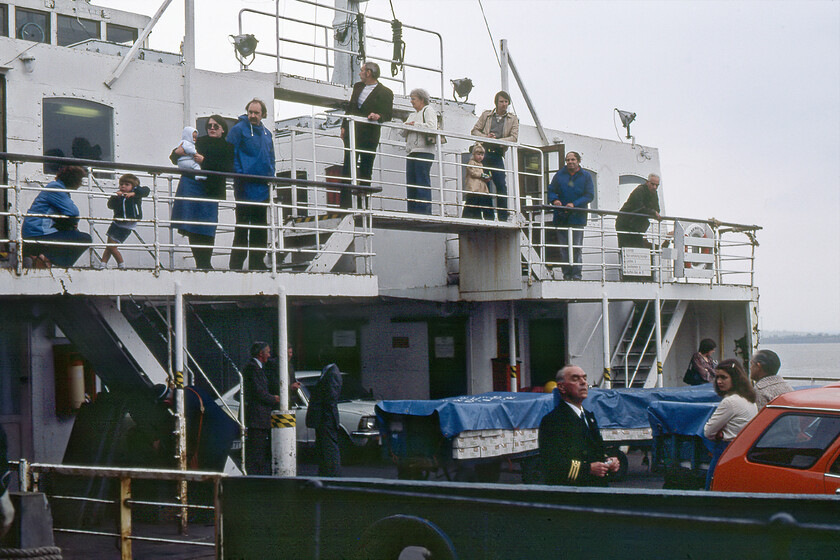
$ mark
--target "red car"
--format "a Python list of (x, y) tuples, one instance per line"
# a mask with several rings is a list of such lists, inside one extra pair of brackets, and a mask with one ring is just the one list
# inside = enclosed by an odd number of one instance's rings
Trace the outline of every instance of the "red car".
[(840, 494), (840, 390), (840, 384), (833, 384), (820, 388), (800, 390), (779, 396), (763, 409), (738, 435), (723, 453), (715, 470), (711, 489), (718, 491), (813, 494)]

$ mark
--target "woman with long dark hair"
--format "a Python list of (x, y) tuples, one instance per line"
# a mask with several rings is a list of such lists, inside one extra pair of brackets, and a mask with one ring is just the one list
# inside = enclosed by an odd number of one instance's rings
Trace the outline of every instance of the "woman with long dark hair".
[(737, 359), (725, 359), (718, 364), (715, 373), (714, 385), (716, 393), (723, 399), (704, 426), (704, 436), (714, 442), (713, 454), (707, 475), (706, 489), (710, 488), (714, 469), (721, 455), (727, 446), (757, 413), (756, 400), (756, 394), (743, 367)]
[[(179, 233), (188, 237), (191, 250), (198, 269), (203, 270), (212, 269), (211, 260), (218, 220), (219, 200), (224, 200), (226, 196), (226, 181), (224, 177), (216, 176), (206, 176), (198, 181), (195, 175), (185, 175), (180, 179), (172, 212), (172, 227), (177, 228)], [(199, 137), (195, 144), (196, 150), (195, 161), (206, 171), (233, 172), (234, 147), (225, 140), (229, 126), (220, 115), (213, 115), (207, 120), (206, 129), (207, 135)], [(180, 145), (172, 153), (169, 159), (186, 156), (186, 153)], [(209, 201), (185, 200), (183, 198), (205, 198)]]

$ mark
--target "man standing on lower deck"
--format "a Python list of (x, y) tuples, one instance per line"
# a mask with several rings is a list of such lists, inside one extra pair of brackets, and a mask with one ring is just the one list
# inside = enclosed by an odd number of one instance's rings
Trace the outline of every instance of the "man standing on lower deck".
[(754, 386), (757, 394), (756, 401), (756, 406), (759, 411), (777, 396), (794, 390), (778, 373), (781, 365), (780, 359), (776, 353), (770, 350), (759, 350), (752, 357), (749, 370), (750, 378), (755, 382)]
[[(234, 182), (234, 195), (238, 203), (235, 210), (236, 226), (230, 260), (230, 269), (241, 270), (247, 256), (249, 263), (249, 270), (267, 270), (264, 261), (268, 237), (268, 208), (264, 204), (268, 202), (270, 190), (267, 182), (236, 178)], [(267, 109), (264, 102), (255, 98), (246, 105), (246, 114), (239, 117), (239, 121), (231, 129), (226, 139), (234, 148), (234, 172), (243, 174), (275, 177), (275, 157), (272, 132), (261, 123), (267, 115)]]
[(615, 223), (619, 247), (644, 248), (651, 249), (652, 245), (642, 236), (650, 226), (649, 216), (661, 221), (659, 201), (657, 191), (660, 184), (660, 177), (655, 174), (650, 174), (646, 182), (637, 186), (632, 192), (620, 210), (622, 212), (637, 214), (643, 214), (638, 216), (623, 214), (619, 215)]
[(255, 341), (250, 348), (250, 357), (242, 371), (244, 383), (244, 390), (245, 422), (247, 431), (246, 446), (246, 467), (248, 475), (271, 475), (271, 411), (279, 407), (280, 396), (270, 393), (266, 366), (271, 354), (270, 346), (266, 342)]
[[(568, 211), (562, 208), (586, 208), (594, 198), (594, 185), (591, 174), (580, 167), (581, 155), (571, 150), (565, 157), (565, 167), (556, 173), (548, 188), (548, 204), (560, 207), (554, 211), (553, 223), (557, 228), (557, 242), (560, 247), (559, 258), (565, 280), (580, 280), (582, 276), (582, 257), (583, 229), (587, 222), (587, 212)], [(570, 265), (570, 252), (574, 264)], [(571, 247), (569, 236), (571, 228)]]
[(553, 485), (591, 486), (607, 486), (607, 474), (617, 472), (620, 465), (618, 459), (614, 457), (607, 458), (603, 441), (593, 413), (583, 410), (582, 403), (588, 395), (587, 375), (579, 366), (567, 365), (556, 373), (557, 388), (563, 399), (553, 411), (543, 417), (539, 427), (539, 450), (541, 467), (545, 483)]

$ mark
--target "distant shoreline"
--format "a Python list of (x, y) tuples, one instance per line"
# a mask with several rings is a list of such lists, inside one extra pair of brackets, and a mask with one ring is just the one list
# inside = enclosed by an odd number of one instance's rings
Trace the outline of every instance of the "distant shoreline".
[(780, 336), (771, 336), (761, 337), (761, 345), (778, 344), (800, 344), (823, 343), (840, 343), (840, 335), (802, 335)]

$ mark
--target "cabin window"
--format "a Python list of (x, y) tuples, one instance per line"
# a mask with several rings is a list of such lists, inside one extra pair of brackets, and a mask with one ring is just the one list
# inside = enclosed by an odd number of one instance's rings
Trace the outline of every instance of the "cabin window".
[(16, 38), (31, 41), (43, 43), (50, 43), (51, 33), (49, 13), (17, 7), (15, 11)]
[[(113, 109), (109, 106), (86, 100), (67, 98), (44, 98), (43, 103), (43, 155), (107, 161), (114, 161), (113, 145)], [(44, 173), (54, 173), (58, 167), (54, 164), (44, 164)]]
[(90, 39), (100, 39), (100, 22), (98, 21), (63, 15), (57, 15), (57, 44), (60, 46), (65, 46), (81, 42)]
[(0, 36), (8, 37), (8, 6), (5, 4), (0, 4)]
[(126, 44), (133, 44), (136, 40), (138, 36), (138, 31), (134, 28), (108, 23), (106, 26), (106, 39), (110, 42)]
[(635, 188), (641, 184), (646, 182), (646, 178), (636, 175), (621, 175), (619, 178), (619, 207), (624, 204), (624, 203)]
[(840, 416), (821, 416), (809, 414), (786, 414), (777, 418), (757, 441), (747, 455), (747, 459), (752, 462), (801, 469), (807, 469), (813, 466), (840, 433)]

